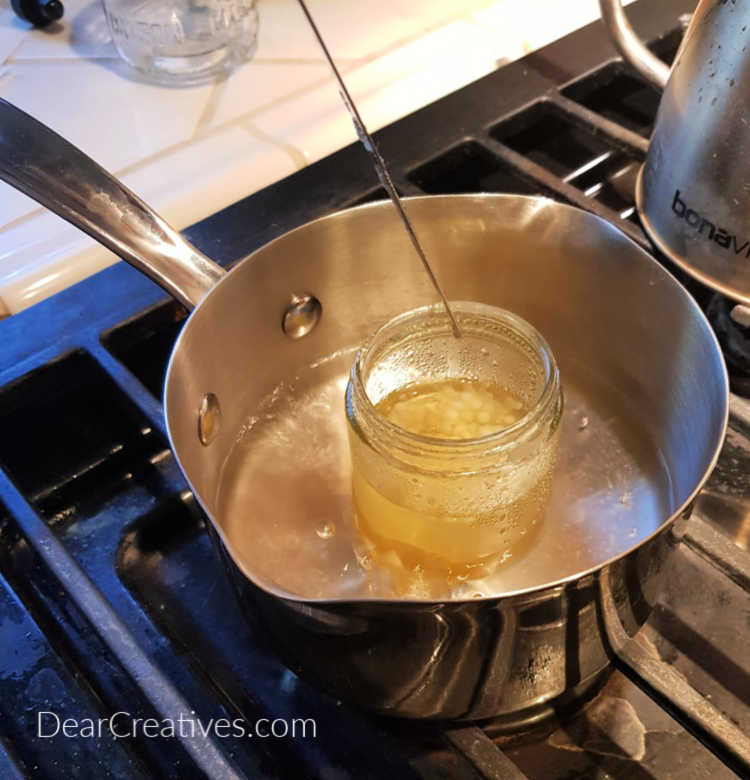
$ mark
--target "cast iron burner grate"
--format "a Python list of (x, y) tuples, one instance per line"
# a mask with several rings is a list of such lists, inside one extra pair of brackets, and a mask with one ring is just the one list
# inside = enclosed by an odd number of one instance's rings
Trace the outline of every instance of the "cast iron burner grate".
[[(462, 724), (411, 723), (370, 716), (320, 694), (285, 668), (241, 616), (202, 517), (167, 447), (160, 396), (167, 358), (186, 314), (152, 284), (121, 263), (0, 324), (0, 424), (0, 609), (3, 651), (0, 655), (0, 776), (335, 778), (682, 778), (750, 776), (750, 662), (744, 646), (750, 627), (750, 485), (750, 403), (734, 395), (728, 439), (715, 473), (700, 496), (683, 542), (670, 564), (667, 589), (641, 634), (617, 658), (593, 699), (522, 734), (506, 734), (493, 722)], [(598, 23), (506, 67), (381, 131), (377, 138), (401, 194), (492, 191), (544, 194), (603, 215), (648, 249), (633, 208), (633, 177), (645, 153), (659, 96), (616, 58)], [(189, 229), (189, 238), (212, 257), (229, 264), (281, 233), (330, 211), (383, 197), (365, 154), (355, 144)], [(183, 738), (68, 739), (36, 736), (38, 709), (81, 720), (126, 711), (134, 717), (178, 718), (181, 712), (201, 718), (314, 718), (318, 737), (293, 739)], [(692, 5), (685, 0), (630, 5), (628, 14), (662, 57), (672, 59), (682, 33), (676, 19)], [(695, 297), (724, 317), (728, 304), (693, 284)], [(730, 363), (743, 351), (733, 336)]]
[(497, 159), (489, 149), (474, 141), (469, 141), (454, 147), (411, 171), (408, 175), (409, 180), (425, 193), (432, 194), (491, 192), (506, 192), (518, 194), (552, 194), (529, 177), (525, 177), (515, 168)]

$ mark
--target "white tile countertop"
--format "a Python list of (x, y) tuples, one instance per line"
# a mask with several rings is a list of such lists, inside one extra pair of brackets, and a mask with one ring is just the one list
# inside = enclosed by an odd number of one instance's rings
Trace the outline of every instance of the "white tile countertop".
[[(259, 0), (260, 33), (255, 57), (222, 82), (187, 88), (169, 88), (144, 83), (120, 64), (109, 36), (100, 0), (65, 0), (65, 19), (44, 30), (32, 30), (14, 15), (6, 2), (0, 13), (0, 96), (44, 122), (114, 173), (177, 228), (183, 228), (354, 141), (355, 134), (321, 54), (295, 0)], [(598, 0), (367, 0), (309, 0), (308, 5), (371, 131), (376, 130), (494, 70), (501, 63), (515, 59), (597, 18)], [(25, 196), (0, 181), (0, 314), (15, 313), (117, 260), (114, 255)]]

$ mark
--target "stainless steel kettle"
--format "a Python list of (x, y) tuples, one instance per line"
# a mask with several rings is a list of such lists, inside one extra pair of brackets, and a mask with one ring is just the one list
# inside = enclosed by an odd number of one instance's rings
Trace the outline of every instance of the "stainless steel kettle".
[(619, 52), (639, 73), (664, 90), (646, 160), (636, 184), (636, 201), (642, 224), (653, 242), (667, 256), (701, 282), (742, 303), (750, 305), (750, 99), (750, 3), (746, 0), (700, 0), (670, 70), (639, 41), (625, 16), (620, 0), (600, 0), (601, 15)]

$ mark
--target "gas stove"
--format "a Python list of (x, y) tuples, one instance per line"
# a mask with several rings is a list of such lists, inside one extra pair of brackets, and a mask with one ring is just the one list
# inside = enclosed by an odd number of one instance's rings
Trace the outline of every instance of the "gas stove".
[[(750, 619), (750, 417), (747, 324), (730, 303), (676, 272), (710, 316), (725, 349), (732, 379), (730, 428), (718, 466), (698, 500), (683, 541), (669, 563), (665, 590), (645, 627), (617, 658), (595, 695), (528, 732), (507, 734), (490, 722), (437, 724), (397, 721), (353, 710), (304, 683), (285, 667), (241, 615), (219, 556), (208, 537), (202, 516), (168, 448), (160, 398), (167, 358), (187, 313), (138, 273), (121, 263), (0, 324), (0, 627), (0, 777), (74, 777), (431, 778), (720, 778), (750, 775), (750, 661), (746, 650)], [(616, 58), (600, 24), (593, 24), (383, 129), (376, 137), (402, 195), (484, 191), (541, 194), (603, 215), (652, 253), (634, 208), (633, 188), (660, 96)], [(209, 256), (228, 265), (289, 229), (329, 212), (383, 197), (364, 151), (354, 144), (194, 226), (186, 235)], [(693, 9), (687, 0), (640, 1), (628, 9), (633, 23), (665, 61), (673, 57), (683, 32), (680, 15)], [(81, 727), (111, 717), (193, 723), (173, 735), (125, 729), (120, 738)], [(194, 728), (221, 719), (256, 724), (255, 738)], [(295, 719), (308, 721), (305, 733), (292, 733)], [(66, 735), (51, 716), (72, 723)]]

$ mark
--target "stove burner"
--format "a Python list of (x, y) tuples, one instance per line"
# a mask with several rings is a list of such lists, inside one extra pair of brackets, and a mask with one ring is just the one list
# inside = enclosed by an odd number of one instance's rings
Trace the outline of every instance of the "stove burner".
[(562, 91), (563, 95), (585, 106), (595, 112), (647, 138), (650, 136), (661, 95), (656, 89), (631, 74), (623, 63), (615, 62), (601, 69), (591, 76), (576, 82)]
[(410, 172), (408, 176), (409, 180), (427, 194), (438, 194), (488, 192), (506, 192), (518, 194), (540, 194), (540, 186), (530, 178), (524, 178), (517, 169), (504, 163), (479, 143), (471, 141), (455, 147)]

